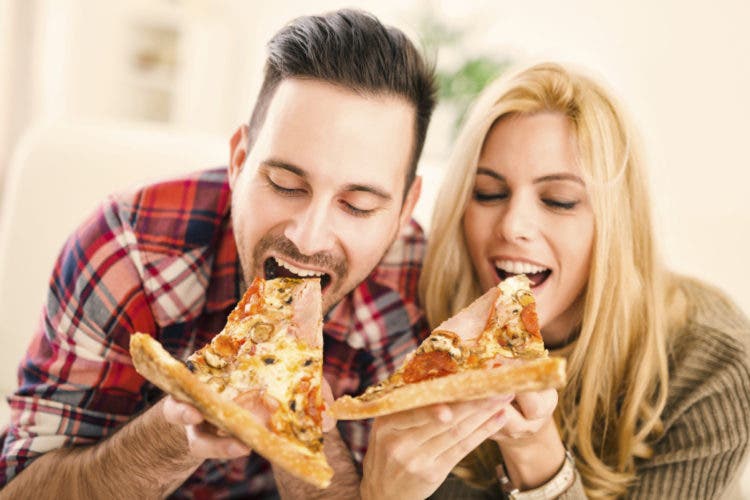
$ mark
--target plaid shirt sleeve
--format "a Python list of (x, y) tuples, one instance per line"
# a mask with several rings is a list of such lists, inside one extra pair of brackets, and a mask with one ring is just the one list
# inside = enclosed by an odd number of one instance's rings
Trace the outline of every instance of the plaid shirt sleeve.
[[(213, 253), (227, 212), (229, 195), (225, 172), (220, 169), (146, 187), (133, 194), (110, 198), (67, 241), (55, 265), (38, 330), (19, 369), (19, 388), (8, 399), (11, 412), (10, 426), (5, 434), (0, 462), (0, 487), (8, 482), (34, 459), (42, 454), (57, 448), (98, 442), (158, 399), (162, 394), (135, 371), (129, 353), (130, 333), (141, 331), (155, 335), (175, 357), (183, 358), (195, 348), (194, 323), (211, 303), (208, 290), (212, 267), (217, 268), (215, 281), (227, 295), (212, 306), (220, 311), (235, 301), (233, 286), (226, 287), (225, 273), (234, 284), (234, 258), (226, 265)], [(217, 325), (206, 322), (209, 331)]]
[(113, 201), (104, 205), (68, 240), (56, 262), (39, 328), (19, 369), (19, 389), (8, 398), (11, 411), (11, 422), (5, 437), (0, 466), (0, 485), (8, 482), (36, 457), (52, 449), (95, 442), (106, 436), (143, 407), (143, 379), (135, 373), (127, 350), (131, 331), (154, 332), (155, 322), (142, 286), (139, 272), (133, 259), (134, 236), (122, 219), (117, 203)]

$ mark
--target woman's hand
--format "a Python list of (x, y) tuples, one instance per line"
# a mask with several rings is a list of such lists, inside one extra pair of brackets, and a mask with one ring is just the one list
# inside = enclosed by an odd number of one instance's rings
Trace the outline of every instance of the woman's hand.
[(364, 459), (361, 491), (363, 499), (377, 498), (424, 499), (436, 490), (456, 464), (482, 442), (495, 434), (502, 428), (506, 421), (505, 412), (510, 409), (511, 396), (501, 396), (482, 400), (429, 406), (377, 418), (372, 429), (367, 453)]
[(542, 391), (518, 394), (512, 404), (506, 411), (506, 424), (491, 438), (499, 444), (507, 472), (513, 486), (521, 490), (535, 488), (545, 483), (555, 475), (560, 468), (565, 458), (565, 449), (552, 417), (558, 401), (558, 392), (552, 388)]

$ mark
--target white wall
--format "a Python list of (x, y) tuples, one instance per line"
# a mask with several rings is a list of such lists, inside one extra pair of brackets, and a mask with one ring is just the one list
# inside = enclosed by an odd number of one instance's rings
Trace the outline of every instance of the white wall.
[(737, 0), (719, 0), (712, 3), (670, 0), (662, 1), (603, 2), (595, 0), (558, 1), (552, 0), (467, 2), (456, 0), (445, 0), (434, 4), (444, 17), (462, 26), (473, 26), (476, 50), (507, 54), (520, 58), (552, 58), (584, 65), (603, 78), (620, 97), (640, 127), (651, 164), (651, 176), (660, 241), (668, 261), (676, 269), (711, 281), (725, 289), (750, 314), (750, 268), (745, 257), (750, 254), (750, 150), (747, 146), (750, 87), (750, 37), (746, 32), (750, 14), (750, 3)]

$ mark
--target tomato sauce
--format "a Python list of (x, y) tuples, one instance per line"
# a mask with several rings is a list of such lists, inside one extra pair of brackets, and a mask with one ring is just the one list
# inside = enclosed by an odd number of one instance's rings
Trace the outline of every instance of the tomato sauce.
[(455, 360), (446, 351), (433, 351), (416, 354), (411, 361), (406, 367), (403, 373), (403, 378), (406, 383), (412, 383), (444, 376), (457, 372), (458, 366)]

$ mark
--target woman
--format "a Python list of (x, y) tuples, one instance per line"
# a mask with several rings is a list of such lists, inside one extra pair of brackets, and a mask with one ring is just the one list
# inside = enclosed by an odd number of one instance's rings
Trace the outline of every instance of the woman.
[[(473, 440), (492, 432), (492, 437), (464, 459), (434, 495), (441, 498), (500, 497), (502, 488), (523, 499), (523, 490), (535, 490), (549, 497), (707, 498), (727, 492), (747, 451), (750, 422), (750, 324), (740, 311), (712, 287), (668, 272), (658, 259), (653, 239), (645, 171), (634, 135), (618, 104), (602, 87), (583, 75), (557, 64), (539, 64), (508, 75), (486, 89), (473, 108), (462, 131), (434, 213), (421, 290), (429, 321), (434, 327), (510, 274), (526, 273), (533, 281), (543, 338), (550, 352), (568, 358), (568, 385), (562, 390), (519, 395), (510, 407), (499, 401), (474, 423), (472, 438), (464, 434), (453, 443), (452, 459)], [(403, 466), (390, 466), (393, 478), (402, 479), (401, 468), (410, 472), (411, 490), (403, 480), (402, 491), (431, 493), (445, 476), (448, 459), (419, 467), (420, 461), (403, 461), (402, 446), (377, 443), (401, 443), (408, 435), (397, 433), (410, 422), (427, 423), (426, 410), (376, 421), (365, 466), (364, 490), (387, 465), (383, 448)], [(451, 427), (441, 428), (444, 444)], [(465, 410), (453, 407), (454, 416)]]

